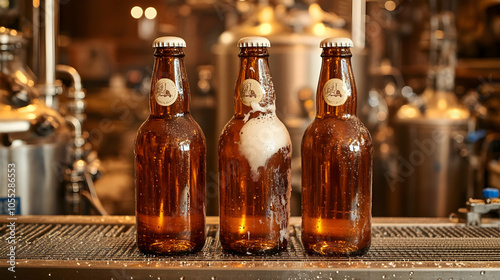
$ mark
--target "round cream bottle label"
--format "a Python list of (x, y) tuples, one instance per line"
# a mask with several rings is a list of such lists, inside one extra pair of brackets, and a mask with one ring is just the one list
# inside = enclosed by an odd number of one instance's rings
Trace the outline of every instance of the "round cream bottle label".
[(163, 106), (169, 106), (173, 104), (174, 103), (178, 96), (178, 92), (175, 83), (171, 80), (166, 78), (162, 78), (157, 81), (154, 92), (157, 103)]
[(336, 78), (332, 79), (330, 79), (325, 85), (323, 89), (323, 97), (326, 103), (331, 106), (338, 106), (343, 105), (346, 101), (348, 96), (347, 91), (347, 87), (345, 83), (345, 82), (340, 79)]
[(247, 106), (250, 106), (252, 102), (256, 102), (256, 103), (260, 102), (263, 96), (263, 90), (259, 82), (253, 79), (246, 79), (241, 85), (239, 91), (240, 98), (243, 104)]

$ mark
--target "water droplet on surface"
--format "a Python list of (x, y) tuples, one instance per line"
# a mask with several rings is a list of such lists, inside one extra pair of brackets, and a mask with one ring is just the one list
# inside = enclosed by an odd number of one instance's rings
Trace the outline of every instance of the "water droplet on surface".
[(49, 273), (48, 276), (51, 277), (51, 273)]
[(386, 275), (382, 275), (381, 279), (382, 277), (382, 279), (386, 279)]
[(481, 275), (485, 275), (485, 271), (481, 271), (480, 274)]
[(415, 272), (411, 271), (410, 270), (409, 275), (413, 275), (414, 273)]
[(181, 275), (180, 280), (184, 280), (185, 279), (183, 275), (182, 277)]

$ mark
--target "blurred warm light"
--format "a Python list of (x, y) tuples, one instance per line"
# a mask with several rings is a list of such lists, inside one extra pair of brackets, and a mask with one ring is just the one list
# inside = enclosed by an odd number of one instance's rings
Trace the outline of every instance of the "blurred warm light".
[(259, 29), (262, 35), (267, 35), (271, 33), (272, 31), (272, 25), (269, 23), (264, 23), (259, 26)]
[(239, 227), (238, 228), (239, 233), (241, 234), (245, 233), (246, 229), (246, 216), (244, 213), (241, 219), (241, 223)]
[(33, 6), (34, 8), (38, 8), (40, 4), (40, 1), (38, 0), (33, 0)]
[[(35, 106), (31, 104), (27, 105), (29, 106), (25, 106), (23, 111), (26, 112), (34, 112), (36, 110), (36, 106)], [(21, 111), (20, 109), (19, 111)]]
[(324, 35), (324, 34), (326, 30), (326, 28), (324, 24), (322, 23), (316, 23), (313, 27), (313, 32), (315, 35), (320, 36)]
[(385, 9), (389, 11), (393, 11), (395, 10), (397, 5), (396, 4), (394, 1), (390, 0), (388, 1), (386, 1), (384, 5)]
[(21, 83), (26, 84), (28, 82), (28, 78), (24, 75), (24, 73), (18, 70), (18, 71), (15, 72), (15, 75), (16, 77)]
[(153, 19), (157, 16), (157, 12), (155, 8), (151, 7), (147, 7), (144, 13), (144, 14), (147, 19)]
[(158, 222), (159, 230), (161, 231), (163, 229), (165, 221), (164, 212), (164, 202), (162, 201), (160, 205), (160, 214)]
[(219, 39), (221, 42), (222, 43), (227, 44), (231, 42), (232, 42), (233, 38), (233, 35), (231, 33), (227, 32), (223, 32), (219, 38)]
[(237, 2), (236, 5), (237, 10), (241, 13), (245, 13), (249, 11), (251, 7), (249, 3), (246, 1), (241, 1), (241, 0)]
[(392, 83), (387, 83), (384, 90), (385, 90), (385, 93), (389, 96), (391, 96), (395, 94), (396, 90), (395, 85)]
[(406, 104), (401, 107), (397, 114), (398, 117), (402, 119), (415, 118), (420, 116), (421, 115), (419, 110), (416, 108), (408, 104)]
[(445, 99), (439, 99), (437, 102), (437, 108), (440, 110), (445, 110), (448, 106), (448, 105)]
[(443, 30), (436, 30), (435, 33), (435, 38), (438, 39), (442, 39), (444, 38), (444, 34)]
[(323, 229), (322, 228), (322, 222), (321, 218), (318, 218), (316, 227), (317, 233), (322, 233)]
[(380, 151), (385, 154), (389, 152), (389, 148), (390, 148), (388, 144), (386, 143), (382, 143), (380, 146)]
[(380, 121), (385, 121), (387, 117), (387, 114), (385, 112), (381, 111), (379, 112), (378, 112), (376, 116), (377, 116), (377, 120)]
[(448, 110), (446, 115), (447, 115), (448, 118), (453, 119), (464, 119), (469, 117), (469, 112), (465, 110), (458, 108), (454, 108), (449, 110)]
[(142, 8), (138, 6), (134, 6), (131, 10), (131, 14), (133, 18), (138, 19), (141, 17), (142, 17), (143, 13), (143, 9)]
[(317, 20), (321, 19), (323, 11), (320, 6), (316, 3), (314, 3), (309, 6), (309, 13), (313, 19)]
[(312, 109), (314, 106), (314, 101), (311, 99), (307, 100), (304, 103), (304, 107), (307, 109)]
[(266, 23), (271, 21), (272, 20), (274, 16), (274, 12), (273, 8), (269, 6), (262, 9), (258, 16), (260, 22)]

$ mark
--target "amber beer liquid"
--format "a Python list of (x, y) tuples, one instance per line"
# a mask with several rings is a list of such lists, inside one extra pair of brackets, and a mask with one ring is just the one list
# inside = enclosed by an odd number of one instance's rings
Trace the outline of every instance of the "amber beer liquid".
[(220, 195), (220, 241), (225, 251), (241, 254), (259, 254), (274, 253), (286, 250), (288, 238), (289, 202), (291, 191), (291, 142), (288, 132), (283, 124), (276, 116), (275, 94), (268, 63), (268, 53), (269, 41), (262, 37), (246, 37), (237, 42), (240, 49), (240, 68), (235, 88), (234, 103), (235, 114), (225, 127), (219, 139), (219, 173)]
[(150, 98), (150, 116), (138, 130), (135, 145), (136, 185), (137, 243), (140, 250), (146, 253), (171, 254), (180, 254), (198, 251), (203, 247), (205, 239), (205, 180), (206, 142), (202, 131), (190, 114), (189, 107), (190, 91), (183, 59), (185, 43), (180, 37), (160, 37), (153, 42), (155, 59)]
[(302, 241), (307, 252), (325, 255), (356, 255), (365, 253), (369, 248), (371, 240), (371, 203), (373, 146), (369, 132), (356, 116), (356, 88), (350, 60), (352, 55), (350, 49), (353, 45), (351, 40), (346, 38), (330, 38), (322, 41), (322, 67), (319, 80), (316, 99), (316, 117), (306, 130), (302, 142)]

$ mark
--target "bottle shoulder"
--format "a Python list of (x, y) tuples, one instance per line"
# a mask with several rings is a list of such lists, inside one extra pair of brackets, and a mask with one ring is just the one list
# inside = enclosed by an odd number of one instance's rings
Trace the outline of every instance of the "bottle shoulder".
[(152, 137), (159, 137), (164, 139), (168, 138), (170, 142), (175, 141), (181, 142), (188, 139), (192, 140), (199, 139), (205, 142), (205, 138), (202, 130), (200, 127), (190, 114), (185, 114), (182, 116), (171, 118), (158, 118), (149, 116), (139, 128), (137, 134), (137, 141), (141, 138), (148, 139)]
[(368, 130), (362, 122), (355, 116), (348, 118), (341, 119), (335, 118), (315, 118), (311, 124), (307, 128), (304, 134), (303, 140), (303, 144), (315, 146), (322, 145), (350, 145), (354, 142), (357, 142), (367, 147), (372, 147), (372, 139)]

